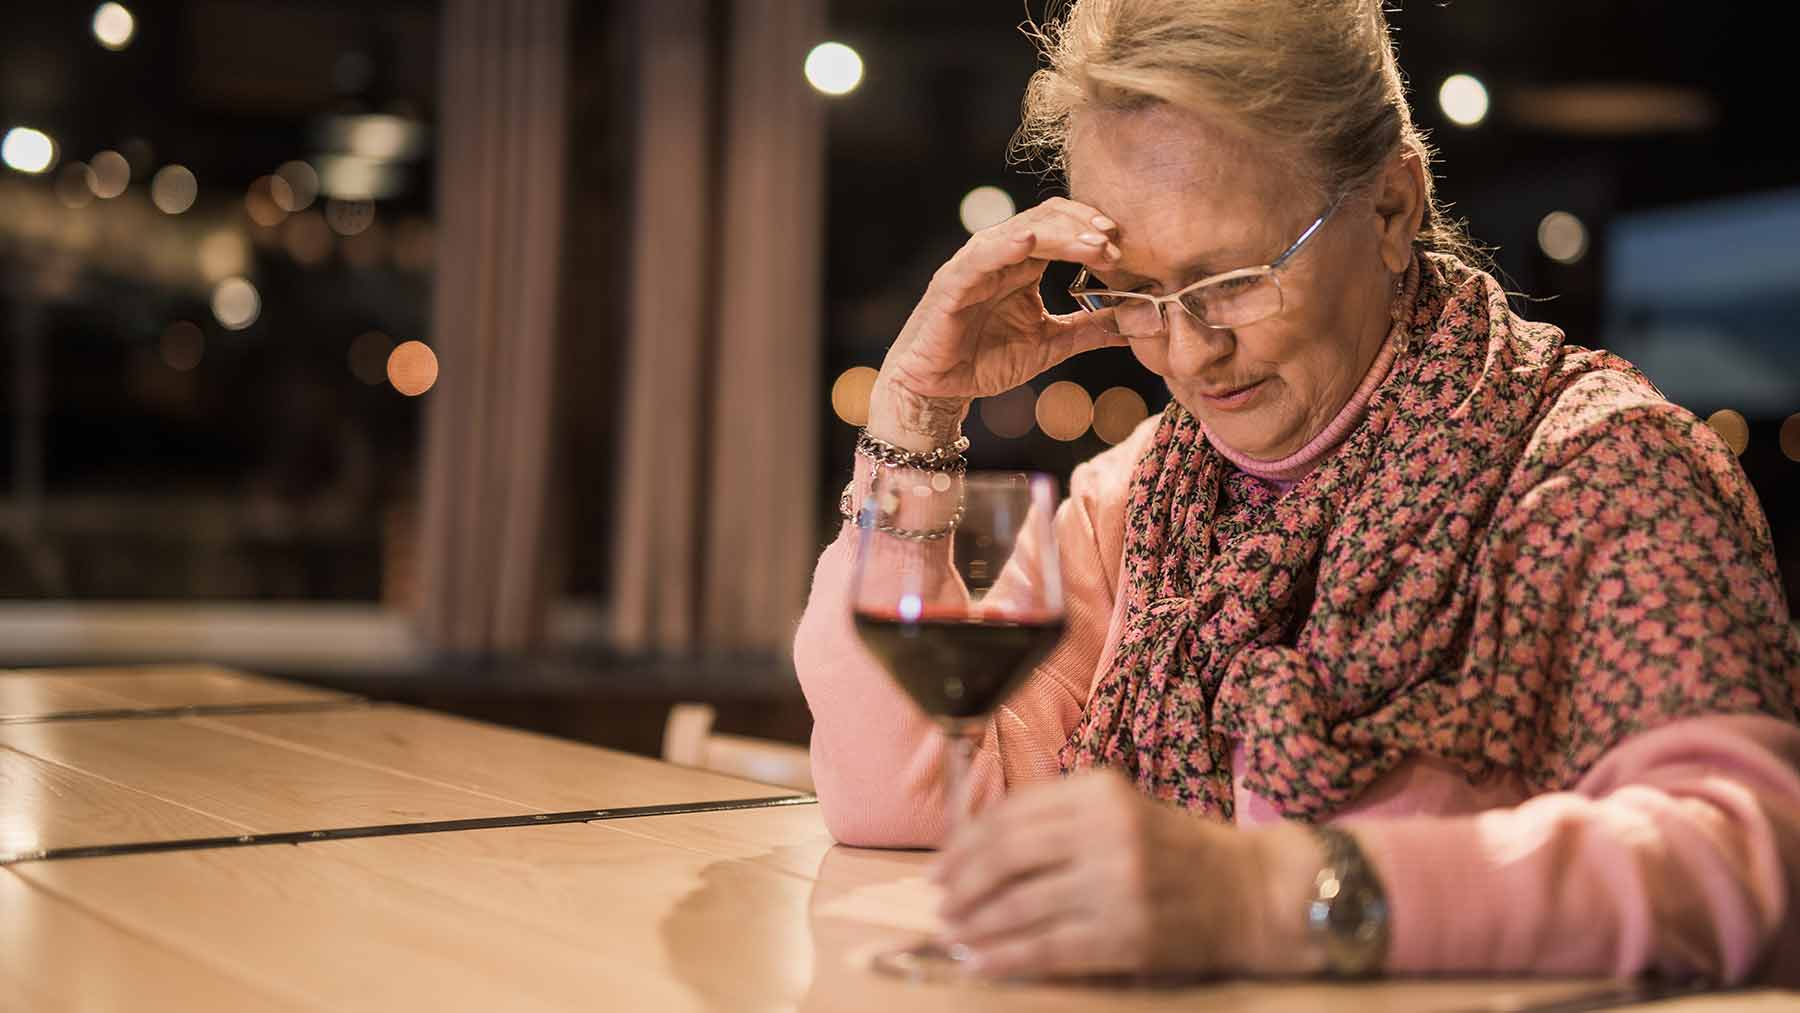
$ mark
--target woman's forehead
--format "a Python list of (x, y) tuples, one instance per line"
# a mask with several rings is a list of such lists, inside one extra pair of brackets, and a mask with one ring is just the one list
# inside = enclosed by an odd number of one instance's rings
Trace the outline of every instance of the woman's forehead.
[(1158, 107), (1141, 111), (1085, 113), (1071, 122), (1067, 160), (1071, 198), (1097, 208), (1120, 223), (1123, 273), (1169, 282), (1171, 275), (1196, 266), (1223, 271), (1251, 264), (1256, 258), (1274, 255), (1266, 248), (1283, 228), (1303, 190), (1272, 154), (1260, 151), (1255, 142), (1186, 113)]

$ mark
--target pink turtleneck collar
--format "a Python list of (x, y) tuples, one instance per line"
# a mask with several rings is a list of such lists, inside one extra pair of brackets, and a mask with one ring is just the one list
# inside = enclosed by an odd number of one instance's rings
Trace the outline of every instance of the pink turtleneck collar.
[(1276, 487), (1279, 492), (1285, 493), (1337, 448), (1362, 419), (1370, 397), (1389, 372), (1402, 341), (1401, 327), (1402, 307), (1410, 307), (1417, 295), (1419, 269), (1416, 259), (1396, 292), (1393, 314), (1395, 321), (1378, 353), (1358, 387), (1333, 419), (1305, 445), (1286, 457), (1275, 461), (1260, 461), (1228, 446), (1201, 421), (1201, 429), (1214, 448), (1243, 472)]

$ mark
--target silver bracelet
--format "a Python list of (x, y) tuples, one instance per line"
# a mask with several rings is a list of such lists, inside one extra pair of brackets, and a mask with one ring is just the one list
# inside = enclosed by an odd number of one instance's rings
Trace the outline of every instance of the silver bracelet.
[[(952, 534), (963, 519), (966, 503), (964, 492), (960, 489), (956, 510), (944, 525), (931, 529), (908, 529), (896, 527), (881, 519), (878, 510), (873, 514), (874, 528), (877, 532), (906, 540), (922, 542), (940, 540)], [(841, 518), (860, 525), (864, 520), (854, 502), (854, 488), (856, 483), (854, 477), (845, 487), (840, 496), (839, 504)], [(882, 462), (876, 461), (871, 472), (870, 489), (874, 488), (882, 466)]]
[(959, 474), (967, 471), (967, 462), (964, 456), (970, 445), (969, 437), (961, 436), (952, 443), (934, 448), (926, 452), (914, 452), (874, 437), (864, 428), (859, 431), (856, 452), (874, 462), (896, 468)]

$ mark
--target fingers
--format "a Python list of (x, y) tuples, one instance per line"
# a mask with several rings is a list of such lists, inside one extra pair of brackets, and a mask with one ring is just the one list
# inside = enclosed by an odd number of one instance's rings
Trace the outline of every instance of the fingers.
[(1085, 902), (1080, 879), (1065, 868), (1042, 875), (1015, 880), (983, 904), (967, 911), (962, 917), (947, 918), (946, 925), (950, 938), (978, 951), (1035, 930), (1041, 931), (1052, 922), (1081, 915)]
[(1063, 198), (1054, 198), (974, 235), (940, 270), (933, 284), (960, 303), (997, 294), (995, 274), (1028, 262), (1040, 276), (1044, 261), (1066, 260), (1099, 270), (1118, 262), (1117, 224), (1091, 208)]
[(1074, 975), (1117, 970), (1118, 960), (1107, 940), (1095, 938), (1089, 923), (1064, 922), (1058, 921), (986, 946), (973, 949), (970, 960), (979, 973), (993, 977)]
[(945, 890), (943, 915), (952, 921), (966, 916), (1017, 879), (1054, 872), (1071, 862), (1077, 853), (1081, 832), (1080, 786), (1064, 781), (1021, 792), (967, 825), (952, 838), (932, 876)]

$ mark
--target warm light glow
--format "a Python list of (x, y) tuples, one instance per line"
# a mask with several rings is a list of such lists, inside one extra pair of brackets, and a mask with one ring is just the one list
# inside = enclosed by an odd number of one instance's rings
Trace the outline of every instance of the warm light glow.
[(422, 145), (418, 126), (410, 121), (390, 114), (369, 114), (346, 118), (345, 135), (348, 150), (355, 156), (378, 161), (391, 161), (415, 157)]
[(386, 366), (387, 378), (396, 391), (408, 396), (418, 396), (430, 390), (438, 378), (438, 360), (433, 351), (422, 342), (411, 339), (394, 348), (388, 357)]
[(284, 249), (295, 262), (308, 267), (317, 267), (330, 257), (333, 246), (334, 238), (321, 213), (316, 210), (309, 210), (295, 215), (289, 219), (284, 228), (282, 240)]
[(1016, 208), (1012, 199), (1006, 191), (998, 187), (984, 185), (973, 189), (964, 196), (959, 207), (959, 218), (965, 230), (972, 234), (1005, 221), (1014, 215)]
[(391, 197), (400, 191), (405, 181), (405, 173), (402, 164), (350, 155), (320, 155), (315, 158), (318, 167), (319, 191), (329, 196), (344, 200), (370, 200)]
[(293, 203), (293, 194), (287, 182), (279, 177), (271, 175), (260, 177), (252, 183), (246, 195), (245, 206), (250, 219), (261, 227), (270, 228), (280, 225), (287, 218), (288, 212), (284, 209), (284, 205)]
[(865, 366), (857, 366), (844, 370), (833, 383), (830, 396), (833, 409), (839, 419), (852, 426), (862, 426), (867, 425), (870, 395), (878, 374), (875, 369)]
[(55, 188), (59, 201), (71, 209), (85, 207), (93, 202), (93, 187), (91, 171), (85, 163), (79, 162), (65, 163), (58, 173)]
[(304, 210), (312, 204), (319, 192), (319, 176), (312, 166), (303, 161), (295, 160), (284, 163), (279, 167), (274, 175), (287, 185), (286, 194), (279, 191), (273, 193), (279, 206), (285, 211), (295, 213)]
[(397, 228), (393, 246), (393, 258), (397, 267), (407, 271), (422, 272), (430, 270), (435, 259), (435, 231), (430, 221), (414, 216), (402, 222)]
[(982, 422), (994, 435), (1009, 439), (1016, 439), (1026, 435), (1033, 429), (1036, 397), (1029, 385), (1023, 385), (998, 395), (980, 400), (978, 409)]
[(201, 362), (204, 352), (204, 335), (200, 327), (190, 321), (179, 321), (172, 324), (164, 331), (159, 340), (159, 353), (164, 363), (174, 370), (185, 372), (193, 370)]
[(1800, 414), (1795, 414), (1787, 418), (1783, 423), (1779, 432), (1779, 443), (1781, 451), (1789, 460), (1800, 462)]
[(234, 230), (221, 229), (206, 236), (198, 246), (196, 258), (196, 265), (205, 281), (216, 283), (245, 272), (249, 269), (250, 252), (242, 235)]
[(857, 87), (863, 77), (863, 62), (858, 53), (848, 46), (835, 42), (827, 42), (816, 46), (808, 53), (804, 66), (805, 77), (813, 87), (824, 94), (837, 96), (846, 94)]
[(345, 262), (352, 267), (365, 270), (380, 266), (388, 259), (389, 247), (386, 228), (379, 222), (374, 222), (366, 230), (342, 240), (341, 249)]
[(102, 199), (111, 199), (122, 195), (128, 187), (131, 176), (131, 166), (124, 156), (114, 150), (103, 150), (95, 155), (89, 162), (90, 173), (89, 180), (94, 195)]
[(232, 277), (220, 282), (213, 291), (211, 305), (214, 316), (223, 327), (233, 331), (245, 329), (255, 322), (260, 313), (260, 295), (254, 286), (247, 280), (241, 277)]
[(1135, 391), (1125, 387), (1112, 387), (1105, 391), (1095, 400), (1093, 426), (1096, 436), (1109, 445), (1117, 444), (1125, 440), (1148, 415), (1148, 408), (1144, 399)]
[(1086, 433), (1093, 420), (1094, 405), (1087, 391), (1078, 384), (1070, 381), (1059, 381), (1049, 385), (1038, 396), (1035, 406), (1035, 416), (1038, 427), (1054, 439), (1064, 442), (1074, 441)]
[(1741, 456), (1747, 448), (1749, 440), (1749, 429), (1747, 420), (1741, 413), (1730, 409), (1722, 409), (1709, 416), (1706, 422), (1724, 441), (1735, 455)]
[(92, 31), (97, 41), (108, 50), (118, 51), (124, 49), (130, 44), (135, 32), (135, 19), (128, 9), (116, 2), (102, 3), (96, 10), (92, 22)]
[(184, 166), (176, 164), (165, 166), (154, 175), (150, 189), (152, 201), (158, 209), (169, 215), (181, 214), (192, 208), (197, 196), (197, 181), (193, 173)]
[(32, 128), (20, 126), (10, 129), (0, 141), (0, 160), (16, 171), (31, 174), (43, 173), (54, 163), (56, 155), (56, 144), (47, 134)]
[(374, 222), (376, 211), (374, 201), (364, 200), (347, 200), (331, 199), (326, 202), (324, 213), (325, 220), (332, 230), (343, 236), (354, 236), (364, 231)]
[(1438, 96), (1442, 110), (1451, 121), (1460, 126), (1471, 127), (1480, 123), (1487, 117), (1490, 102), (1487, 90), (1480, 80), (1468, 74), (1456, 74), (1447, 78), (1440, 87)]
[(360, 335), (351, 342), (347, 356), (350, 372), (362, 383), (372, 386), (379, 385), (387, 379), (389, 358), (395, 347), (394, 341), (386, 334), (377, 330), (371, 330)]
[(1547, 257), (1560, 263), (1569, 264), (1579, 261), (1587, 252), (1588, 240), (1586, 227), (1575, 215), (1562, 211), (1554, 211), (1544, 216), (1537, 227), (1537, 238), (1540, 248)]

